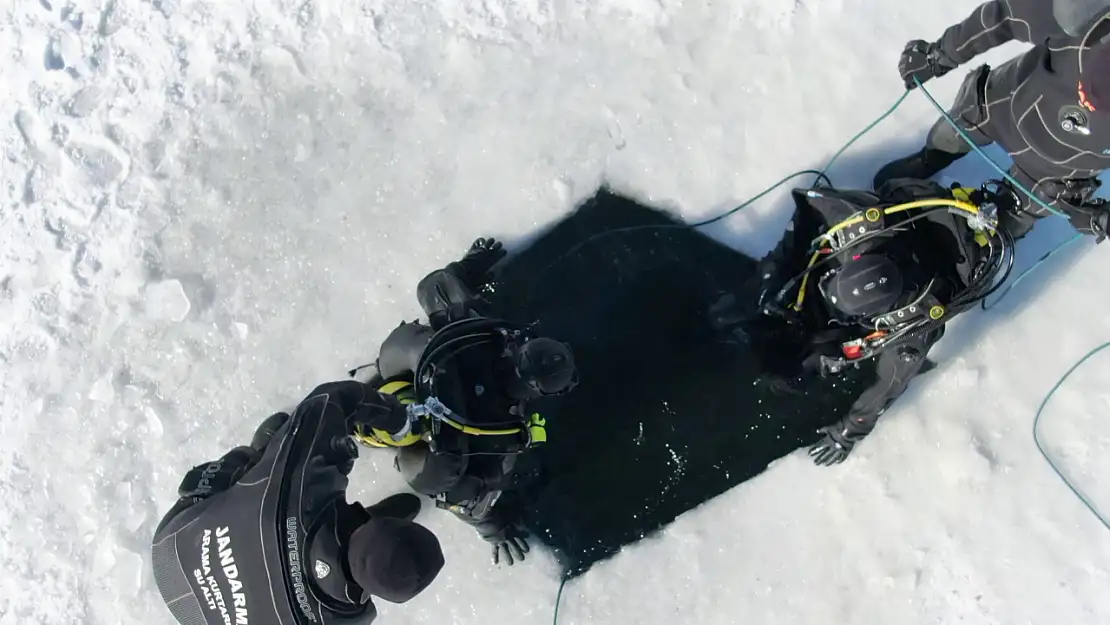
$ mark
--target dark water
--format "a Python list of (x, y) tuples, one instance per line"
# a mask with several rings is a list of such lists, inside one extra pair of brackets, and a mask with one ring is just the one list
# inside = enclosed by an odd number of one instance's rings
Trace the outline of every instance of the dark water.
[(816, 429), (843, 414), (859, 391), (861, 380), (816, 381), (797, 395), (779, 395), (754, 382), (759, 374), (749, 347), (711, 330), (706, 310), (722, 290), (753, 298), (758, 294), (741, 290), (756, 268), (754, 260), (688, 228), (640, 229), (591, 238), (619, 228), (680, 223), (668, 214), (603, 191), (505, 264), (493, 302), (499, 314), (518, 322), (538, 322), (543, 333), (571, 343), (580, 367), (581, 384), (572, 394), (541, 408), (548, 420), (548, 482), (524, 496), (523, 517), (529, 528), (554, 552), (570, 576), (579, 575), (595, 563), (673, 521), (678, 515), (761, 473), (770, 462), (816, 440)]

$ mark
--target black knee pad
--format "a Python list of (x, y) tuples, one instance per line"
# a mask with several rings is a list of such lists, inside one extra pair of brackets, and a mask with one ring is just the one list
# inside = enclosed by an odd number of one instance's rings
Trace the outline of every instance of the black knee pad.
[(432, 496), (448, 492), (457, 485), (465, 474), (468, 464), (466, 457), (453, 454), (434, 454), (423, 444), (399, 448), (395, 465), (410, 488), (419, 493)]
[(399, 493), (388, 497), (372, 505), (365, 508), (371, 517), (386, 517), (411, 521), (418, 515), (422, 507), (419, 496), (409, 493)]
[(377, 365), (379, 374), (384, 381), (389, 381), (396, 378), (412, 375), (412, 369), (418, 361), (421, 354), (434, 332), (430, 327), (417, 323), (409, 323), (403, 322), (387, 336), (380, 347)]

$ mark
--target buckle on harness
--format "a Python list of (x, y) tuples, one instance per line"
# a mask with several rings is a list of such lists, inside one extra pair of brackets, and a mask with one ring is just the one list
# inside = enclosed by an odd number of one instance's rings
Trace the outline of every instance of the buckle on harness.
[(929, 284), (930, 290), (926, 291), (925, 295), (904, 307), (873, 318), (876, 328), (882, 326), (892, 328), (921, 319), (926, 316), (935, 321), (941, 319), (948, 311), (931, 292), (931, 283)]
[(844, 228), (835, 233), (835, 249), (841, 249), (854, 243), (858, 239), (874, 232), (884, 229), (886, 220), (884, 211), (872, 206), (864, 211), (858, 222)]

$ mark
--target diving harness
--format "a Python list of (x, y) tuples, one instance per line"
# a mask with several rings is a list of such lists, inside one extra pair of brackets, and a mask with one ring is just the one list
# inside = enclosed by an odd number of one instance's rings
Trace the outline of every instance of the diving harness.
[[(501, 319), (469, 317), (445, 325), (430, 338), (420, 357), (412, 380), (370, 381), (371, 386), (379, 392), (396, 396), (406, 408), (409, 419), (406, 428), (401, 433), (393, 434), (374, 428), (367, 431), (356, 425), (354, 436), (359, 443), (373, 448), (404, 447), (423, 441), (432, 453), (440, 451), (440, 435), (445, 426), (467, 435), (507, 437), (511, 439), (507, 446), (514, 450), (504, 455), (512, 455), (546, 441), (545, 419), (537, 412), (524, 417), (526, 405), (522, 399), (514, 408), (514, 418), (505, 421), (476, 423), (455, 412), (437, 397), (435, 391), (436, 375), (450, 359), (470, 348), (496, 343), (500, 344), (503, 358), (532, 337), (527, 331)], [(349, 372), (353, 377), (358, 368)]]
[[(1008, 232), (998, 227), (999, 204), (1009, 201), (1007, 187), (1003, 181), (989, 180), (977, 189), (954, 185), (950, 190), (952, 198), (925, 199), (885, 206), (869, 207), (832, 226), (813, 240), (808, 251), (810, 258), (806, 268), (788, 281), (770, 301), (762, 303), (764, 312), (778, 315), (790, 322), (796, 321), (802, 311), (811, 274), (861, 245), (879, 238), (892, 236), (910, 224), (939, 211), (947, 212), (964, 218), (974, 234), (975, 245), (986, 250), (974, 268), (969, 284), (944, 303), (933, 294), (934, 281), (930, 281), (912, 301), (883, 314), (854, 319), (831, 318), (828, 324), (861, 328), (865, 335), (841, 343), (841, 356), (820, 355), (821, 371), (836, 374), (848, 366), (877, 357), (887, 347), (910, 335), (927, 333), (990, 296), (1006, 281), (1013, 266), (1014, 240)], [(832, 269), (818, 278), (818, 288), (824, 293), (824, 283), (837, 269)], [(899, 220), (887, 220), (890, 216), (911, 211), (916, 213)], [(797, 284), (797, 290), (791, 303), (783, 305)], [(820, 194), (818, 190), (809, 190), (806, 195)]]

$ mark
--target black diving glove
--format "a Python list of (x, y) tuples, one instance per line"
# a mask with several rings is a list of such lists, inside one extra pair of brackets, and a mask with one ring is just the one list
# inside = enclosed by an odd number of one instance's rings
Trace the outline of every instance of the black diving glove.
[(1105, 199), (1100, 198), (1089, 201), (1084, 207), (1092, 211), (1091, 224), (1091, 231), (1096, 237), (1096, 243), (1100, 243), (1105, 240), (1110, 232), (1110, 206)]
[(506, 559), (506, 563), (511, 566), (518, 561), (524, 561), (530, 549), (525, 533), (522, 529), (509, 524), (498, 533), (483, 538), (492, 544), (492, 555), (494, 565), (499, 564), (503, 553)]
[(1079, 205), (1071, 204), (1061, 207), (1062, 201), (1056, 203), (1069, 218), (1076, 230), (1081, 233), (1094, 235), (1096, 244), (1102, 243), (1110, 234), (1110, 207), (1104, 199), (1099, 198)]
[(395, 396), (381, 393), (367, 387), (365, 396), (358, 405), (357, 410), (351, 419), (350, 427), (360, 426), (365, 430), (372, 428), (381, 430), (396, 436), (408, 432), (412, 426), (406, 407)]
[(490, 281), (490, 272), (493, 266), (508, 254), (503, 248), (502, 243), (492, 238), (478, 238), (472, 244), (461, 260), (451, 263), (447, 268), (475, 292)]
[(814, 463), (819, 466), (830, 466), (844, 462), (850, 454), (856, 443), (863, 439), (864, 435), (853, 435), (846, 432), (840, 423), (824, 427), (819, 430), (824, 435), (822, 439), (810, 447), (809, 454), (813, 459)]
[[(1045, 180), (1036, 185), (1025, 176), (1014, 175), (1018, 180), (1034, 190), (1036, 196), (1056, 211), (1065, 215), (1078, 232), (1095, 236), (1097, 244), (1107, 238), (1110, 227), (1110, 205), (1104, 198), (1095, 198), (1094, 194), (1100, 189), (1102, 182), (1096, 178), (1062, 179)], [(1007, 184), (1019, 202), (1017, 209), (1033, 215), (1043, 214), (1043, 207), (1024, 193), (1020, 193)]]
[(908, 90), (916, 88), (918, 81), (922, 84), (933, 78), (941, 77), (956, 68), (959, 64), (945, 55), (936, 43), (929, 43), (923, 40), (913, 40), (907, 43), (901, 55), (898, 66), (900, 76)]
[(1037, 193), (1066, 214), (1078, 232), (1088, 232), (1096, 237), (1096, 243), (1100, 243), (1107, 237), (1108, 225), (1110, 221), (1110, 207), (1105, 199), (1094, 197), (1102, 185), (1101, 179), (1093, 178), (1083, 178), (1051, 181), (1037, 188)]
[(179, 499), (187, 499), (194, 503), (225, 491), (233, 486), (257, 463), (261, 456), (259, 451), (248, 446), (239, 446), (225, 453), (221, 458), (194, 466), (183, 478), (178, 489)]
[(179, 498), (190, 499), (195, 503), (231, 488), (261, 459), (274, 435), (291, 418), (288, 413), (278, 412), (263, 420), (256, 429), (249, 446), (238, 446), (230, 450), (217, 460), (206, 462), (193, 467), (183, 478), (178, 489)]

